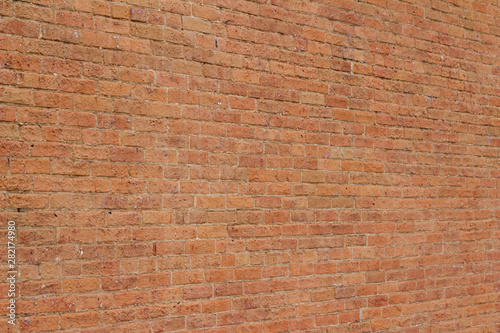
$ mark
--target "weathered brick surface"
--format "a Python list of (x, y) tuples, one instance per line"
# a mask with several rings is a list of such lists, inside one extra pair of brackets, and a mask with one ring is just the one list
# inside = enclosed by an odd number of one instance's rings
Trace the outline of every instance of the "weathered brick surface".
[[(500, 8), (497, 1), (397, 0), (134, 0), (113, 2), (94, 0), (0, 1), (0, 202), (2, 227), (9, 220), (18, 221), (18, 327), (7, 325), (6, 250), (1, 250), (0, 332), (185, 332), (228, 333), (293, 332), (500, 332), (500, 131)], [(6, 230), (1, 228), (0, 243), (6, 245)]]

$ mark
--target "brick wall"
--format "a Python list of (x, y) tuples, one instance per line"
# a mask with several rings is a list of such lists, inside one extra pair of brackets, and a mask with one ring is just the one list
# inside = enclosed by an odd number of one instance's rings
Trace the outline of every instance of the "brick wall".
[(142, 332), (256, 333), (263, 332), (500, 332), (500, 231), (500, 139), (499, 135), (500, 15), (499, 1), (437, 0), (396, 1), (392, 0), (133, 0), (112, 2), (95, 0), (0, 0), (0, 169), (1, 245), (7, 245), (7, 221), (16, 220), (18, 269), (17, 328), (7, 324), (6, 247), (1, 253), (0, 331), (85, 333)]

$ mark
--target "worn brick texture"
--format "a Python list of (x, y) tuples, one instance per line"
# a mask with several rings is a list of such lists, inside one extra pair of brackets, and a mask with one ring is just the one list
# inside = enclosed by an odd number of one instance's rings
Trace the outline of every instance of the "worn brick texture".
[[(119, 0), (0, 0), (0, 180), (1, 236), (0, 332), (123, 333), (127, 332), (256, 333), (289, 332), (329, 333), (336, 332), (500, 332), (500, 9), (498, 1), (438, 0)], [(7, 223), (10, 219), (17, 222), (18, 297), (16, 326), (7, 324)]]

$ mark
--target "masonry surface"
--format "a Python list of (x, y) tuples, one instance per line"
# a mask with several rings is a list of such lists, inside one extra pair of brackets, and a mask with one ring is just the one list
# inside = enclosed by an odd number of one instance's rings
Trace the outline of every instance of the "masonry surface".
[[(128, 0), (113, 2), (94, 0), (0, 0), (0, 225), (1, 261), (0, 331), (86, 333), (131, 332), (265, 333), (278, 332), (500, 332), (500, 121), (500, 9), (497, 1), (293, 0)], [(17, 326), (7, 324), (7, 223), (11, 219), (17, 224)]]

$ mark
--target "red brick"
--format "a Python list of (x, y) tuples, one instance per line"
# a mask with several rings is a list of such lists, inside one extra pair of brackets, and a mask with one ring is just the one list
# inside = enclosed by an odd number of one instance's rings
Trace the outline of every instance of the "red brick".
[(97, 325), (98, 321), (98, 312), (87, 312), (85, 313), (81, 313), (69, 314), (61, 315), (61, 328), (64, 329), (75, 328), (88, 327), (92, 327)]
[(0, 87), (0, 102), (6, 103), (23, 104), (33, 104), (33, 94), (31, 91), (23, 89), (18, 89), (6, 87)]
[(205, 240), (201, 241), (186, 241), (186, 253), (191, 254), (213, 253), (215, 253), (215, 242), (212, 240)]
[(40, 313), (55, 312), (76, 312), (76, 296), (70, 296), (62, 297), (54, 297), (41, 299), (38, 303), (37, 301), (38, 310)]
[(47, 208), (49, 199), (47, 195), (37, 194), (11, 194), (9, 197), (9, 205), (14, 208), (25, 208), (38, 209)]
[(59, 317), (55, 315), (50, 315), (48, 316), (41, 316), (23, 317), (19, 318), (19, 326), (23, 331), (30, 332), (37, 332), (42, 331), (57, 330), (59, 327)]
[(166, 101), (167, 95), (166, 89), (164, 88), (160, 88), (149, 86), (136, 86), (134, 89), (134, 96), (136, 99), (145, 100)]
[(100, 93), (101, 94), (105, 96), (114, 96), (123, 97), (130, 96), (132, 91), (132, 87), (131, 86), (127, 84), (123, 84), (112, 82), (101, 81), (99, 84), (98, 88)]
[(94, 291), (99, 289), (99, 279), (95, 278), (83, 278), (81, 279), (73, 279), (63, 280), (62, 286), (65, 293), (74, 293), (83, 292)]

